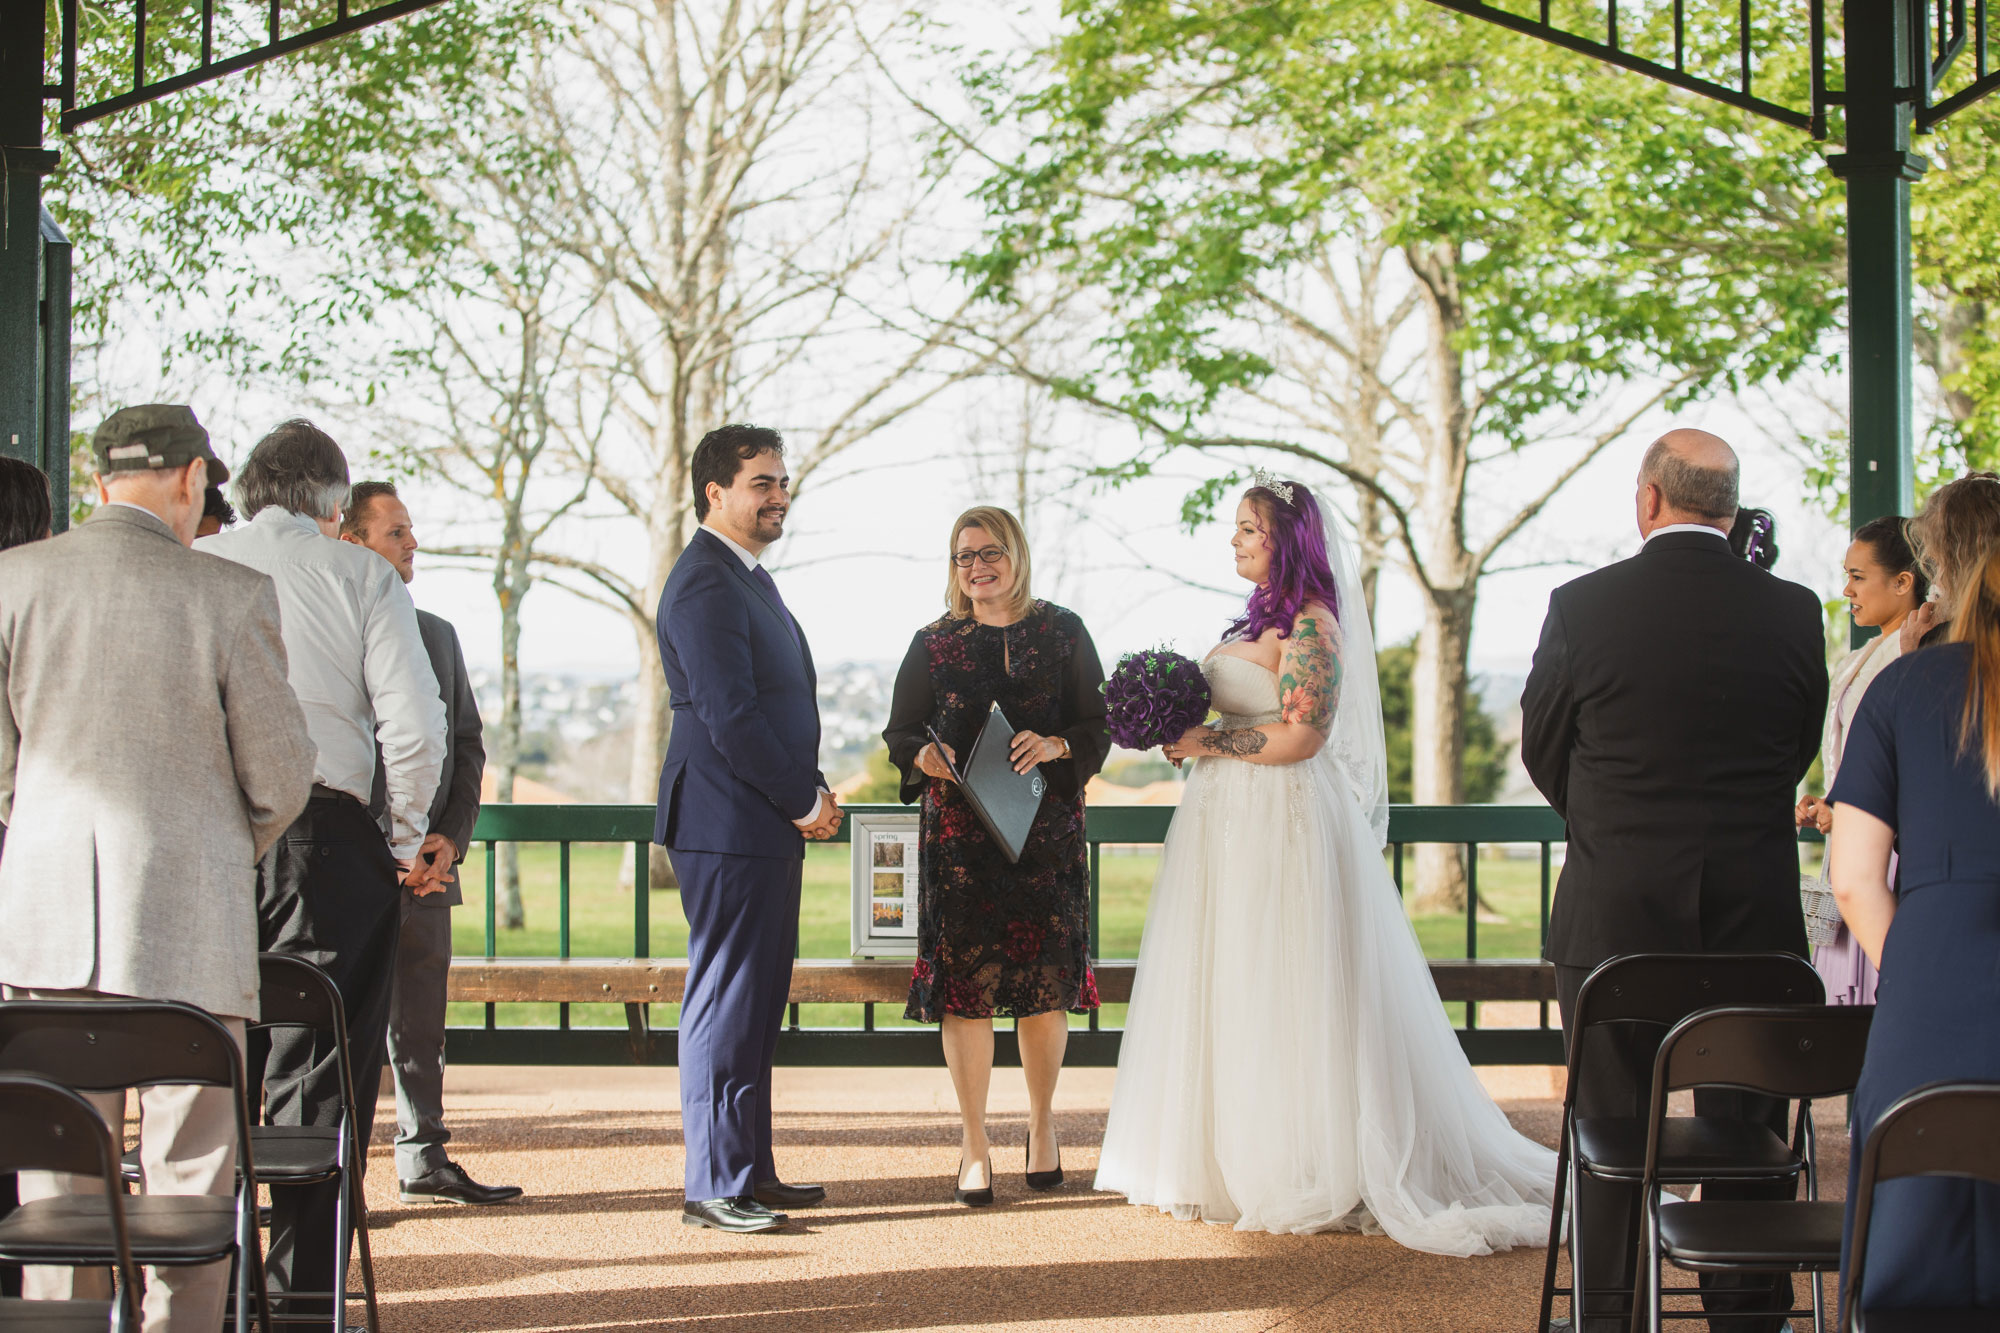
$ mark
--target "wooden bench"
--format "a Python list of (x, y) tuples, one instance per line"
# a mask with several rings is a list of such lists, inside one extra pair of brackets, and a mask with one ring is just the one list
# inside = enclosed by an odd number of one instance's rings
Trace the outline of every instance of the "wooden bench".
[[(499, 958), (455, 957), (449, 973), (448, 999), (459, 1002), (488, 1003), (545, 1002), (643, 1004), (680, 1002), (687, 968), (685, 959), (577, 958)], [(907, 996), (911, 963), (904, 960), (804, 959), (795, 961), (790, 992), (791, 1003), (864, 1003), (901, 1004)], [(1553, 1001), (1556, 997), (1553, 967), (1537, 960), (1435, 960), (1429, 965), (1442, 998), (1447, 1001)], [(1129, 1003), (1136, 966), (1131, 960), (1101, 960), (1095, 965), (1100, 997), (1104, 1003)]]

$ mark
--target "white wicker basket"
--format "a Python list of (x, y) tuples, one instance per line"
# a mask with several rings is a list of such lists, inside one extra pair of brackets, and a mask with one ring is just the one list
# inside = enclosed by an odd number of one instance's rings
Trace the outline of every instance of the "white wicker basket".
[(1800, 882), (1801, 901), (1808, 940), (1815, 947), (1831, 945), (1843, 923), (1829, 885), (1823, 877), (1801, 875)]

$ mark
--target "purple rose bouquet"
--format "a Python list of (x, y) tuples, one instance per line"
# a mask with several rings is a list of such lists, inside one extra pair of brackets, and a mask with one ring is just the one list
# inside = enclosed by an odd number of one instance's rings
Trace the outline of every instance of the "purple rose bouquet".
[(1134, 750), (1150, 749), (1175, 740), (1206, 719), (1210, 706), (1210, 688), (1197, 662), (1183, 655), (1162, 648), (1124, 655), (1104, 686), (1109, 735), (1117, 745)]

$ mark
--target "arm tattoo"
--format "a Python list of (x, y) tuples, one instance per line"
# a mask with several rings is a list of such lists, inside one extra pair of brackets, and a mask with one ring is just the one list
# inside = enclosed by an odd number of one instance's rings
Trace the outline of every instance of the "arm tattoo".
[(1329, 733), (1341, 685), (1342, 667), (1333, 639), (1322, 631), (1319, 615), (1309, 614), (1301, 617), (1286, 643), (1279, 682), (1282, 721), (1307, 725), (1324, 734)]
[(1262, 752), (1268, 742), (1268, 734), (1260, 730), (1251, 729), (1217, 730), (1202, 738), (1203, 746), (1210, 752), (1222, 756), (1244, 757)]

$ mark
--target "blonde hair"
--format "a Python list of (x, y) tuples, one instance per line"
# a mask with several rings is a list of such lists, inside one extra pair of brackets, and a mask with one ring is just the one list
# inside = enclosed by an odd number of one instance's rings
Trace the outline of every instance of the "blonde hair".
[(1959, 609), (1952, 622), (1950, 641), (1970, 644), (1972, 651), (1965, 703), (1960, 722), (1959, 745), (1960, 754), (1979, 753), (1982, 762), (1989, 796), (2000, 801), (2000, 548), (1989, 548), (1978, 566), (1978, 578), (1962, 590)]
[(956, 567), (950, 563), (949, 555), (956, 550), (957, 537), (968, 528), (978, 527), (986, 531), (1010, 558), (1014, 574), (1014, 583), (1005, 608), (1014, 619), (1025, 615), (1033, 603), (1030, 583), (1031, 561), (1025, 532), (1018, 520), (1008, 511), (997, 506), (981, 505), (968, 509), (955, 520), (949, 535), (946, 601), (949, 614), (958, 619), (970, 618), (973, 613), (971, 600), (959, 586)]
[(1921, 569), (1936, 590), (1941, 612), (1954, 615), (1962, 594), (1959, 586), (1978, 579), (1989, 548), (2000, 538), (2000, 478), (1990, 472), (1977, 472), (1955, 479), (1930, 495), (1919, 514), (1908, 523), (1907, 534)]

